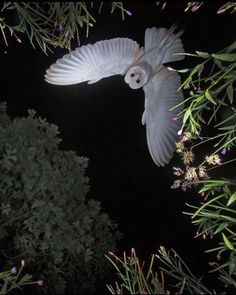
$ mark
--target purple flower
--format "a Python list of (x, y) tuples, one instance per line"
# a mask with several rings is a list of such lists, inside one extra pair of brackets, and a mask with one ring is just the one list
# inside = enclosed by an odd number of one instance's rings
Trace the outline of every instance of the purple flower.
[(126, 15), (132, 16), (132, 13), (129, 11), (125, 12), (128, 14)]
[(59, 31), (62, 31), (64, 29), (64, 25), (63, 24), (59, 24), (58, 27)]
[(223, 148), (221, 152), (222, 155), (225, 155), (227, 151), (226, 152), (226, 148)]
[(59, 31), (63, 31), (64, 29), (64, 24), (62, 23), (59, 23), (55, 24), (56, 29)]
[(44, 285), (44, 281), (43, 280), (39, 280), (36, 282), (39, 286), (43, 286)]
[(17, 270), (16, 267), (12, 267), (11, 269), (11, 273), (14, 275), (17, 274)]

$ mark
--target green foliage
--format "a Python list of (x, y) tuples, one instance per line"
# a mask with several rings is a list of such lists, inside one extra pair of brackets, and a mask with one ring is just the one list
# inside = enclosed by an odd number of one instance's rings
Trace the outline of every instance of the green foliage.
[(7, 294), (11, 292), (15, 289), (22, 289), (23, 286), (31, 285), (36, 284), (42, 287), (44, 282), (42, 280), (34, 281), (32, 279), (32, 275), (26, 274), (22, 275), (23, 267), (24, 269), (25, 263), (22, 259), (21, 264), (19, 271), (16, 267), (12, 267), (10, 271), (6, 271), (0, 272), (0, 294)]
[[(111, 252), (106, 257), (116, 269), (119, 280), (114, 287), (111, 285), (107, 285), (108, 290), (113, 294), (187, 294), (212, 294), (216, 294), (208, 290), (202, 283), (202, 278), (199, 279), (194, 276), (186, 264), (174, 250), (168, 251), (163, 247), (160, 247), (158, 254), (151, 255), (150, 263), (147, 267), (138, 257), (134, 249), (131, 249), (131, 256), (127, 256), (125, 252), (123, 254), (123, 258), (120, 258)], [(155, 265), (158, 260), (158, 267)]]
[[(92, 15), (94, 2), (15, 2), (3, 2), (0, 18), (0, 28), (6, 45), (8, 45), (7, 39), (7, 35), (14, 36), (18, 42), (22, 42), (19, 34), (26, 34), (33, 48), (35, 48), (35, 42), (46, 54), (48, 50), (52, 52), (51, 47), (58, 47), (71, 49), (71, 43), (74, 38), (76, 38), (79, 46), (80, 43), (79, 38), (80, 30), (86, 28), (86, 36), (88, 36), (89, 30), (93, 26), (96, 21)], [(122, 2), (111, 2), (111, 13), (117, 9), (121, 11), (122, 15), (122, 19), (124, 19), (124, 13), (129, 14), (131, 13), (124, 8)], [(9, 19), (9, 14), (14, 15), (16, 25), (12, 25)], [(103, 2), (99, 2), (99, 14), (103, 5)]]
[[(190, 215), (192, 219), (192, 223), (198, 227), (197, 232), (197, 236), (203, 236), (205, 240), (208, 237), (213, 238), (218, 236), (219, 246), (215, 248), (207, 250), (206, 252), (216, 252), (218, 260), (221, 260), (221, 266), (217, 263), (211, 263), (214, 268), (213, 272), (220, 271), (219, 275), (219, 279), (227, 285), (231, 285), (236, 286), (236, 282), (234, 278), (236, 273), (236, 233), (235, 229), (236, 221), (235, 198), (235, 189), (236, 181), (222, 180), (207, 180), (202, 182), (202, 186), (198, 193), (204, 194), (206, 198), (204, 202), (201, 202), (200, 206), (187, 205), (196, 211), (193, 213), (186, 212), (186, 214)], [(222, 277), (222, 272), (228, 275), (227, 279)]]
[(144, 270), (144, 263), (141, 263), (138, 258), (134, 249), (132, 247), (131, 252), (131, 256), (127, 256), (125, 252), (123, 254), (123, 258), (120, 258), (110, 251), (108, 256), (107, 254), (106, 257), (116, 269), (119, 279), (123, 282), (119, 284), (116, 282), (115, 288), (111, 285), (107, 285), (108, 290), (113, 294), (123, 294), (129, 292), (129, 294), (146, 294), (144, 293), (153, 294), (162, 294), (165, 292), (164, 289), (163, 282), (160, 282), (157, 273), (153, 273), (152, 268), (153, 270), (154, 255), (152, 255), (150, 263), (147, 269)]
[[(220, 245), (205, 252), (216, 252), (218, 261), (210, 264), (215, 268), (211, 271), (217, 273), (219, 278), (227, 286), (236, 286), (236, 282), (235, 278), (236, 272), (236, 212), (235, 208), (236, 192), (235, 188), (236, 182), (234, 175), (228, 175), (226, 165), (232, 164), (236, 160), (234, 150), (236, 143), (236, 115), (235, 100), (236, 66), (236, 41), (219, 52), (210, 54), (211, 53), (196, 51), (196, 54), (188, 53), (185, 54), (196, 59), (197, 63), (192, 69), (183, 69), (179, 71), (181, 75), (187, 75), (181, 87), (186, 91), (185, 107), (182, 113), (183, 119), (183, 125), (181, 130), (182, 136), (180, 140), (177, 144), (177, 151), (181, 156), (183, 163), (183, 167), (174, 167), (174, 174), (180, 177), (174, 183), (172, 188), (180, 187), (185, 191), (189, 188), (196, 188), (201, 198), (197, 205), (186, 204), (191, 208), (191, 212), (184, 212), (191, 216), (192, 223), (197, 227), (196, 237), (199, 237), (215, 239)], [(218, 173), (224, 177), (213, 177), (216, 168)], [(207, 154), (203, 154), (198, 148), (203, 146)], [(227, 156), (227, 162), (223, 159)]]
[[(220, 131), (225, 131), (220, 133), (217, 138), (222, 139), (221, 148), (226, 146), (227, 141), (229, 144), (228, 135), (233, 138), (235, 133), (234, 125), (225, 126), (226, 121), (224, 121), (220, 122), (218, 116), (222, 110), (226, 110), (226, 108), (230, 110), (227, 121), (235, 122), (236, 118), (236, 111), (233, 105), (234, 93), (233, 86), (236, 80), (236, 41), (217, 54), (208, 54), (210, 53), (196, 51), (196, 54), (185, 53), (185, 55), (192, 56), (201, 60), (197, 64), (193, 69), (182, 69), (177, 72), (182, 73), (189, 73), (182, 85), (181, 88), (186, 89), (192, 88), (184, 102), (186, 106), (182, 112), (183, 116), (183, 129), (186, 125), (186, 130), (197, 136), (200, 131), (202, 123), (209, 125), (214, 121), (216, 123), (214, 127), (218, 127)], [(230, 145), (226, 147), (230, 150)]]
[[(109, 2), (23, 2), (3, 2), (1, 6), (0, 21), (0, 29), (6, 45), (8, 45), (8, 35), (15, 37), (18, 42), (22, 43), (21, 36), (25, 33), (34, 49), (36, 44), (47, 54), (48, 51), (52, 52), (52, 48), (59, 47), (71, 50), (71, 44), (75, 37), (80, 46), (80, 32), (86, 27), (86, 37), (89, 33), (89, 29), (93, 27), (96, 22), (94, 14), (98, 11), (100, 13), (104, 3), (107, 5)], [(123, 2), (111, 2), (110, 4), (112, 14), (115, 10), (120, 10), (123, 21), (125, 14), (132, 15), (132, 13), (124, 8)], [(234, 13), (236, 10), (236, 4), (233, 2), (226, 2), (218, 8), (217, 13), (222, 13), (226, 12)], [(187, 2), (185, 10), (194, 12), (200, 8), (205, 2)], [(162, 5), (161, 9), (165, 9), (166, 5), (166, 1)], [(11, 15), (14, 20), (13, 25), (10, 16)], [(160, 2), (156, 2), (156, 6), (160, 4)]]
[(85, 170), (88, 162), (86, 158), (77, 156), (74, 151), (60, 151), (58, 147), (59, 141), (57, 126), (48, 124), (44, 119), (35, 117), (35, 112), (31, 110), (26, 118), (17, 118), (12, 122), (5, 114), (6, 105), (2, 104), (0, 109), (1, 117), (0, 135), (1, 139), (0, 146), (0, 171), (1, 175), (0, 184), (1, 205), (0, 209), (1, 239), (7, 247), (1, 250), (2, 254), (8, 257), (17, 256), (24, 257), (37, 273), (42, 272), (43, 279), (46, 281), (45, 288), (47, 292), (55, 294), (64, 293), (65, 289), (70, 294), (77, 292), (88, 292), (95, 286), (95, 281), (105, 275), (106, 265), (104, 258), (104, 253), (115, 248), (115, 242), (119, 235), (116, 231), (116, 226), (105, 213), (101, 212), (100, 204), (92, 199), (86, 201), (86, 195), (89, 190), (88, 179), (85, 175)]

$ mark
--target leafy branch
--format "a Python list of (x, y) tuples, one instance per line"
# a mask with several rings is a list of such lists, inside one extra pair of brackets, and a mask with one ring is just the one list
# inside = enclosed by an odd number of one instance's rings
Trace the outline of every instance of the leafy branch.
[[(80, 46), (80, 39), (79, 34), (81, 29), (86, 28), (86, 35), (88, 38), (89, 31), (96, 21), (92, 14), (93, 2), (3, 2), (0, 17), (0, 29), (6, 46), (8, 46), (7, 35), (14, 36), (18, 42), (22, 42), (20, 34), (26, 34), (26, 35), (34, 49), (36, 44), (47, 54), (48, 51), (52, 52), (52, 47), (59, 47), (71, 50), (71, 43), (75, 37)], [(122, 2), (111, 2), (111, 13), (120, 9), (123, 21), (125, 14), (130, 15), (132, 13), (124, 8)], [(17, 24), (13, 25), (9, 24), (9, 14), (14, 15), (17, 20)], [(100, 13), (104, 2), (100, 2), (99, 13)]]
[[(205, 252), (217, 252), (217, 256), (218, 262), (212, 262), (213, 269), (212, 272), (217, 272), (220, 280), (226, 285), (236, 286), (236, 281), (235, 277), (236, 273), (236, 213), (235, 207), (236, 197), (236, 180), (233, 178), (225, 177), (227, 173), (224, 171), (224, 177), (218, 179), (212, 177), (212, 170), (217, 168), (222, 173), (221, 167), (231, 164), (236, 161), (235, 155), (233, 151), (236, 144), (236, 116), (235, 99), (236, 67), (236, 41), (219, 52), (211, 54), (207, 52), (185, 53), (190, 56), (198, 60), (197, 65), (191, 69), (182, 69), (178, 71), (182, 76), (188, 74), (181, 86), (184, 90), (189, 93), (184, 101), (185, 107), (181, 114), (183, 117), (183, 125), (180, 131), (181, 136), (180, 141), (176, 144), (177, 150), (181, 157), (183, 163), (183, 167), (174, 167), (174, 174), (179, 177), (171, 187), (176, 188), (180, 187), (185, 191), (190, 188), (197, 188), (197, 192), (201, 197), (200, 203), (197, 205), (186, 204), (192, 212), (183, 212), (191, 217), (192, 222), (197, 228), (196, 237), (211, 238), (216, 238), (220, 246), (210, 249)], [(205, 148), (208, 154), (203, 155), (199, 148), (200, 146)], [(226, 155), (229, 159), (227, 161), (223, 160)], [(210, 136), (204, 136), (207, 132), (211, 134)]]
[[(112, 294), (123, 294), (128, 292), (128, 294), (185, 294), (186, 290), (190, 294), (215, 294), (202, 284), (201, 279), (196, 278), (192, 273), (186, 264), (174, 250), (167, 251), (164, 247), (160, 247), (157, 254), (152, 254), (147, 267), (144, 261), (142, 263), (136, 253), (133, 247), (131, 250), (131, 255), (128, 257), (124, 251), (122, 259), (111, 252), (105, 255), (116, 270), (120, 282), (116, 282), (114, 288), (111, 284), (106, 286), (111, 293)], [(164, 283), (170, 279), (175, 282), (172, 285), (168, 284), (168, 290)], [(154, 266), (156, 261), (158, 261), (159, 267)]]

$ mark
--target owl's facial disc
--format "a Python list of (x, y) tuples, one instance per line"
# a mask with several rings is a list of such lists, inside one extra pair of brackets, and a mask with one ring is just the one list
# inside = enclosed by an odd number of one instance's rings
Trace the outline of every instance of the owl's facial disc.
[(132, 66), (127, 72), (124, 79), (127, 84), (128, 84), (130, 88), (135, 89), (137, 89), (143, 87), (147, 82), (149, 78), (150, 72), (151, 74), (151, 69), (150, 69), (145, 65), (135, 65), (137, 66)]
[(143, 87), (143, 86), (147, 81), (148, 80), (148, 76), (146, 72), (141, 68), (143, 67), (137, 66), (132, 66), (128, 71), (125, 76), (125, 82), (133, 89), (137, 89)]

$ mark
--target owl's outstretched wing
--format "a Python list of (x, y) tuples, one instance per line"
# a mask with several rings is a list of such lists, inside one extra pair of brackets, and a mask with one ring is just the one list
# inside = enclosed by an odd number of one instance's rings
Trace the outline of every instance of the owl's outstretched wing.
[(183, 98), (183, 94), (182, 91), (177, 91), (180, 86), (180, 78), (177, 72), (171, 71), (164, 67), (143, 87), (145, 94), (145, 109), (142, 118), (142, 123), (146, 125), (146, 134), (148, 147), (152, 158), (157, 166), (163, 166), (169, 162), (173, 155), (175, 150), (175, 143), (178, 138), (178, 131), (180, 130), (182, 122), (179, 117), (177, 120), (177, 115), (182, 109), (182, 105), (170, 111), (170, 109), (182, 102)]
[(179, 53), (183, 53), (184, 51), (183, 45), (179, 37), (181, 36), (182, 32), (174, 33), (175, 27), (174, 25), (171, 29), (161, 28), (158, 29), (154, 27), (152, 28), (147, 28), (145, 32), (145, 53), (140, 60), (148, 62), (154, 70), (162, 64), (182, 60), (184, 57), (184, 55), (173, 55)]
[(78, 48), (70, 53), (65, 55), (55, 63), (46, 71), (45, 80), (49, 83), (59, 85), (70, 85), (87, 81), (89, 84), (94, 83), (103, 78), (114, 75), (123, 75), (129, 66), (138, 59), (143, 52), (143, 49), (139, 47), (138, 43), (128, 38), (116, 38), (108, 40), (99, 41), (92, 45), (90, 44)]

